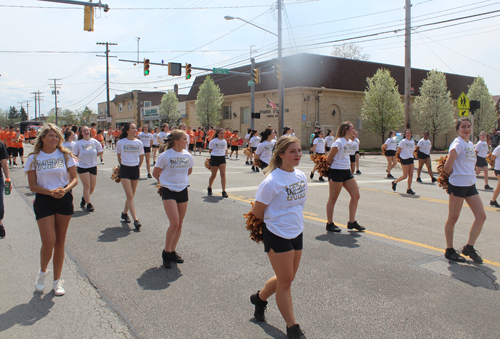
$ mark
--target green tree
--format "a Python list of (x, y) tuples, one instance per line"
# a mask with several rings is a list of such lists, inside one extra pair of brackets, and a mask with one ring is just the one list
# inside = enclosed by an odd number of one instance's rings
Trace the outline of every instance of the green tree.
[(21, 121), (26, 121), (28, 120), (28, 116), (24, 108), (25, 107), (21, 107), (20, 113), (20, 117)]
[(195, 103), (197, 112), (197, 121), (199, 125), (206, 127), (218, 125), (221, 118), (221, 114), (220, 111), (224, 100), (223, 96), (220, 92), (219, 86), (214, 83), (210, 76), (207, 76), (203, 84), (201, 85), (197, 95), (197, 99)]
[(455, 120), (454, 115), (455, 109), (452, 103), (451, 93), (447, 88), (447, 83), (445, 74), (432, 69), (427, 75), (427, 78), (423, 80), (420, 89), (420, 96), (416, 97), (412, 106), (415, 117), (417, 121), (424, 131), (427, 131), (434, 136), (432, 142), (434, 147), (435, 140), (437, 135), (448, 132), (453, 127)]
[(84, 111), (78, 111), (75, 113), (77, 118), (77, 122), (76, 124), (80, 126), (88, 125), (90, 122), (90, 116), (94, 114), (93, 110), (87, 106), (82, 110)]
[(467, 96), (469, 100), (476, 100), (480, 101), (480, 109), (475, 111), (474, 118), (474, 128), (473, 135), (477, 137), (481, 131), (486, 131), (488, 134), (491, 129), (495, 127), (495, 123), (497, 119), (495, 107), (494, 102), (485, 82), (482, 77), (478, 76), (470, 86), (468, 91)]
[(348, 59), (359, 60), (369, 60), (370, 55), (362, 52), (363, 48), (353, 43), (347, 43), (340, 45), (334, 46), (331, 55), (336, 57)]
[(395, 81), (391, 76), (389, 70), (383, 69), (378, 69), (375, 75), (367, 80), (368, 85), (365, 94), (361, 111), (361, 116), (364, 126), (371, 132), (380, 135), (383, 143), (385, 140), (385, 133), (390, 130), (394, 130), (400, 127), (404, 121), (404, 106)]
[(8, 117), (9, 121), (10, 119), (10, 124), (13, 125), (15, 119), (19, 118), (19, 113), (15, 106), (11, 106), (9, 110)]
[(179, 101), (174, 91), (169, 91), (163, 95), (161, 101), (159, 108), (160, 112), (159, 111), (162, 122), (171, 125), (177, 124), (181, 116), (180, 112), (178, 110), (178, 105)]

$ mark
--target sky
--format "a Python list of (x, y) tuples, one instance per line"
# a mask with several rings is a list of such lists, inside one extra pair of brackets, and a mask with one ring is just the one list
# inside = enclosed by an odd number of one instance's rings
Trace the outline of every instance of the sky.
[[(204, 71), (194, 71), (191, 80), (169, 76), (166, 67), (151, 65), (150, 76), (144, 76), (142, 66), (118, 60), (134, 60), (148, 58), (154, 63), (169, 62), (191, 63), (193, 67), (214, 68), (229, 68), (249, 64), (250, 54), (259, 62), (277, 57), (277, 40), (274, 35), (239, 20), (225, 20), (224, 16), (238, 17), (272, 32), (277, 32), (278, 21), (276, 1), (266, 0), (243, 1), (239, 0), (100, 0), (111, 8), (108, 12), (95, 9), (94, 32), (83, 31), (83, 6), (33, 0), (0, 0), (0, 108), (7, 111), (10, 106), (26, 107), (28, 101), (30, 117), (34, 117), (34, 91), (42, 92), (41, 113), (46, 115), (55, 104), (51, 86), (56, 78), (59, 87), (58, 104), (59, 109), (82, 110), (86, 105), (97, 112), (97, 103), (106, 101), (106, 59), (97, 55), (104, 55), (105, 47), (97, 42), (118, 43), (110, 49), (110, 76), (110, 101), (117, 95), (133, 90), (154, 91), (172, 90), (177, 83), (181, 94), (187, 94), (196, 75), (209, 74)], [(411, 67), (484, 78), (491, 94), (500, 96), (500, 46), (498, 39), (500, 28), (500, 0), (412, 0)], [(284, 55), (306, 52), (330, 56), (333, 46), (349, 42), (357, 43), (369, 56), (369, 61), (404, 66), (404, 50), (405, 0), (370, 1), (366, 0), (283, 0), (284, 8), (282, 17)]]

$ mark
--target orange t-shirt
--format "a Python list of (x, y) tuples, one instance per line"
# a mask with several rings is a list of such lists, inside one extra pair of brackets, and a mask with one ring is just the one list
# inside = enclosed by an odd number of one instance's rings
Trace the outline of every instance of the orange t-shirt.
[(104, 138), (102, 134), (99, 134), (95, 136), (94, 139), (95, 139), (101, 143), (104, 141)]
[(208, 140), (211, 141), (213, 136), (215, 133), (215, 131), (213, 130), (210, 131), (210, 130), (207, 132), (208, 136)]
[(122, 133), (118, 130), (118, 132), (116, 129), (114, 132), (113, 130), (113, 135), (115, 138), (120, 137), (118, 136)]
[(97, 133), (96, 129), (92, 128), (90, 128), (91, 139), (92, 138), (96, 138), (94, 137), (98, 134)]
[(19, 136), (19, 142), (12, 142), (12, 147), (17, 148), (23, 148), (23, 145), (24, 137), (21, 133)]
[(186, 132), (189, 137), (189, 144), (194, 144), (195, 142), (195, 133), (191, 131), (188, 131)]
[(17, 135), (17, 133), (15, 132), (10, 132), (6, 133), (6, 143), (7, 147), (14, 147), (13, 145), (14, 141), (11, 139), (15, 139)]
[(1, 130), (3, 131), (0, 131), (0, 139), (5, 145), (5, 133), (6, 135), (5, 131)]
[(230, 131), (225, 131), (224, 134), (224, 140), (225, 138), (227, 143), (228, 142), (229, 144), (230, 140), (229, 139), (231, 138), (232, 134)]
[(203, 131), (197, 131), (193, 133), (196, 138), (196, 142), (203, 142), (203, 135), (204, 135)]
[(230, 145), (233, 146), (238, 146), (238, 141), (239, 143), (240, 137), (237, 135), (233, 134), (231, 138), (231, 142)]

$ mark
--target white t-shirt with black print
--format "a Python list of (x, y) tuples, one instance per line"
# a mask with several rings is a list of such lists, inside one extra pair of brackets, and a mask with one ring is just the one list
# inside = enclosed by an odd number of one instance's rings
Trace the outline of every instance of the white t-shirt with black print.
[(272, 139), (271, 141), (267, 141), (267, 140), (260, 143), (255, 152), (259, 157), (261, 161), (262, 161), (268, 164), (271, 160), (274, 147), (276, 143), (276, 140)]
[(155, 166), (162, 169), (159, 179), (161, 186), (167, 188), (172, 191), (179, 192), (185, 189), (189, 184), (188, 173), (189, 169), (195, 166), (194, 160), (191, 154), (186, 150), (182, 150), (182, 152), (178, 152), (173, 149), (169, 149), (162, 153), (158, 158)]
[(454, 162), (452, 168), (452, 172), (449, 178), (450, 183), (455, 186), (465, 187), (472, 186), (476, 181), (476, 177), (474, 168), (476, 163), (476, 157), (475, 148), (472, 142), (470, 141), (465, 142), (461, 137), (457, 137), (451, 144), (448, 151), (455, 149), (457, 153), (457, 157)]
[(351, 140), (347, 140), (343, 137), (336, 139), (332, 146), (332, 150), (335, 146), (338, 150), (338, 151), (335, 155), (331, 164), (330, 168), (335, 169), (339, 169), (343, 170), (350, 169), (350, 154), (353, 149), (355, 149), (355, 146)]
[(152, 139), (154, 141), (153, 135), (151, 133), (147, 132), (140, 132), (138, 136), (141, 141), (142, 142), (144, 147), (151, 147), (151, 143)]
[(257, 191), (255, 200), (267, 205), (264, 211), (264, 221), (269, 231), (274, 234), (285, 239), (294, 239), (303, 232), (303, 210), (306, 199), (306, 193), (308, 192), (307, 179), (304, 173), (296, 169), (292, 172), (288, 172), (277, 168), (267, 175), (264, 180), (259, 186)]
[(477, 150), (477, 156), (484, 158), (486, 158), (488, 151), (488, 146), (486, 142), (481, 140), (476, 144), (475, 149), (476, 152)]
[(66, 141), (62, 143), (62, 146), (66, 148), (70, 151), (73, 152), (74, 147), (76, 143), (77, 142), (72, 141), (70, 142)]
[(327, 136), (325, 139), (326, 147), (330, 147), (331, 148), (334, 141), (335, 141), (335, 137), (333, 136)]
[(258, 147), (259, 143), (261, 142), (261, 138), (258, 136), (253, 136), (250, 140), (250, 147)]
[(144, 153), (143, 143), (139, 140), (135, 139), (130, 141), (128, 138), (123, 138), (118, 141), (116, 145), (116, 150), (115, 150), (117, 154), (121, 154), (121, 164), (127, 166), (138, 166), (140, 162), (140, 155), (143, 155)]
[(91, 168), (97, 166), (97, 154), (103, 152), (102, 144), (95, 139), (91, 138), (90, 140), (80, 139), (75, 145), (73, 150), (73, 154), (78, 157), (78, 168)]
[(395, 138), (394, 137), (392, 138), (388, 138), (385, 142), (384, 144), (387, 145), (386, 151), (387, 150), (397, 150), (397, 142)]
[(398, 145), (398, 148), (401, 148), (400, 156), (403, 160), (404, 159), (414, 158), (413, 153), (415, 149), (415, 145), (413, 140), (408, 140), (407, 138), (403, 138)]
[(166, 140), (171, 133), (169, 131), (169, 133), (162, 131), (158, 133), (158, 138), (163, 140), (164, 141)]
[(159, 145), (158, 136), (159, 133), (153, 133), (153, 145)]
[[(69, 185), (69, 178), (67, 168), (75, 166), (75, 162), (72, 156), (68, 154), (65, 155), (63, 152), (58, 149), (50, 154), (42, 151), (37, 155), (32, 154), (28, 157), (23, 171), (27, 172), (34, 169), (36, 173), (36, 181), (37, 185), (50, 190)], [(34, 163), (36, 155), (36, 162)]]
[(496, 155), (495, 161), (494, 170), (500, 171), (500, 146), (498, 146), (493, 150), (492, 155)]
[(419, 151), (425, 154), (429, 155), (431, 150), (432, 144), (430, 140), (426, 140), (423, 138), (421, 138), (418, 143), (417, 146), (419, 147)]
[(321, 138), (317, 137), (319, 138), (315, 138), (313, 142), (313, 147), (315, 147), (315, 152), (318, 153), (324, 154), (325, 152), (325, 148), (326, 144), (325, 143), (325, 139)]
[(209, 149), (212, 149), (211, 156), (225, 156), (225, 153), (227, 149), (227, 143), (225, 139), (220, 140), (219, 138), (215, 138), (209, 142)]

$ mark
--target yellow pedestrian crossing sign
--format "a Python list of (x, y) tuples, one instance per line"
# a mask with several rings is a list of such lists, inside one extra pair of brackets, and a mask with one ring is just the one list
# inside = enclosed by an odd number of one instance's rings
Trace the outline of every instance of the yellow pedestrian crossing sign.
[(469, 110), (459, 110), (459, 116), (465, 117), (469, 116)]
[(464, 92), (463, 91), (457, 100), (457, 107), (459, 111), (459, 116), (469, 116), (470, 102), (468, 98), (466, 96)]

